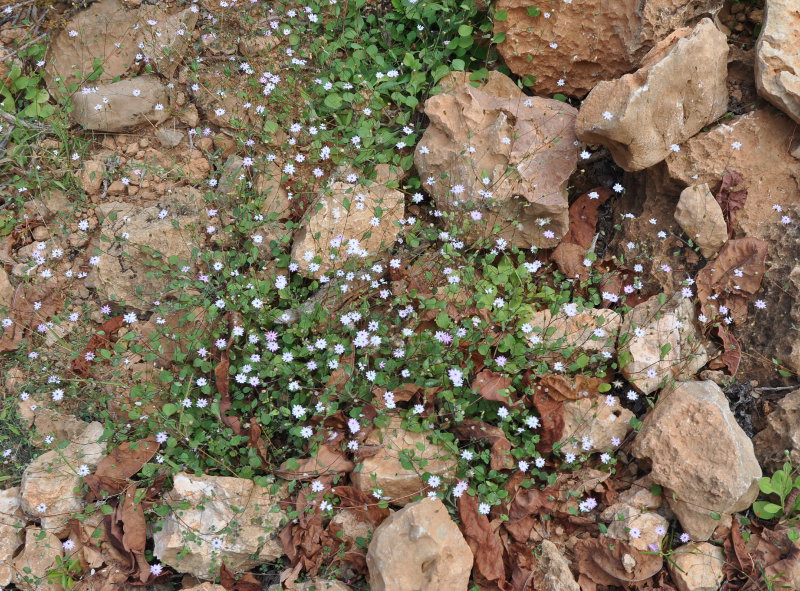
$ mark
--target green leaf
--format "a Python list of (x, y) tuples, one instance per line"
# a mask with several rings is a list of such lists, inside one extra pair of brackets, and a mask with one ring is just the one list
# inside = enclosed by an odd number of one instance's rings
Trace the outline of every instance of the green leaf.
[(494, 14), (494, 20), (500, 21), (502, 22), (507, 20), (508, 16), (508, 15), (507, 11), (503, 10), (499, 11)]
[(507, 36), (505, 32), (502, 32), (498, 33), (494, 36), (493, 41), (495, 44), (499, 44), (504, 42), (505, 41)]
[(170, 403), (166, 403), (162, 409), (163, 414), (166, 416), (170, 416), (174, 414), (178, 411), (178, 407), (176, 404)]
[(466, 65), (463, 59), (454, 59), (452, 62), (451, 66), (454, 71), (464, 71)]
[(541, 15), (541, 12), (539, 8), (535, 6), (529, 6), (531, 7), (527, 7), (526, 11), (529, 17), (536, 17)]
[(328, 94), (324, 100), (324, 104), (328, 107), (332, 109), (337, 109), (342, 106), (342, 101), (341, 97), (337, 94)]
[(759, 487), (760, 491), (764, 494), (771, 494), (775, 492), (774, 488), (773, 490), (771, 479), (768, 477), (762, 477), (759, 481)]
[(463, 24), (459, 26), (458, 31), (459, 36), (466, 37), (472, 35), (473, 29), (473, 27), (465, 24)]
[(563, 94), (559, 93), (557, 93), (553, 95), (553, 99), (558, 101), (565, 102), (567, 101), (567, 97)]

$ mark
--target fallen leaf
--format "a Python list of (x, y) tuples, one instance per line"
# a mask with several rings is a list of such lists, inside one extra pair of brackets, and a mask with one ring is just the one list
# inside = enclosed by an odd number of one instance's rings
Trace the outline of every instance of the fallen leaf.
[(453, 433), (461, 440), (474, 439), (481, 441), (488, 441), (491, 446), (490, 468), (495, 470), (512, 469), (516, 466), (510, 454), (512, 447), (510, 442), (506, 437), (502, 429), (488, 424), (481, 421), (469, 420), (464, 420), (453, 428)]
[(323, 444), (317, 452), (316, 456), (297, 460), (299, 464), (297, 468), (293, 469), (288, 468), (290, 460), (285, 461), (276, 473), (279, 477), (289, 480), (310, 480), (326, 474), (347, 473), (355, 469), (355, 465), (342, 451)]
[[(0, 340), (0, 353), (16, 350), (27, 332), (33, 332), (38, 325), (46, 321), (61, 308), (64, 298), (63, 281), (54, 280), (45, 284), (33, 284), (25, 283), (18, 285), (12, 298), (10, 309), (7, 316), (13, 321), (12, 325), (3, 329), (3, 334)], [(35, 309), (36, 303), (40, 304), (39, 309)]]
[(533, 403), (537, 410), (539, 415), (541, 424), (540, 437), (540, 442), (537, 446), (541, 453), (549, 453), (556, 442), (560, 441), (563, 436), (564, 424), (563, 402), (557, 401), (541, 390), (536, 390), (533, 395)]
[(579, 572), (595, 583), (602, 585), (616, 585), (641, 582), (647, 580), (661, 570), (664, 561), (659, 554), (645, 554), (634, 547), (622, 541), (610, 538), (589, 538), (580, 540), (575, 544), (574, 551)]
[(220, 567), (220, 584), (228, 591), (262, 591), (265, 586), (250, 573), (244, 573), (237, 579), (233, 573), (229, 570), (223, 561)]
[(595, 395), (599, 392), (599, 386), (603, 383), (607, 383), (609, 379), (603, 379), (591, 376), (586, 376), (582, 374), (568, 377), (556, 374), (549, 374), (539, 378), (539, 384), (544, 390), (545, 394), (555, 401), (559, 401), (576, 400), (583, 397)]
[(364, 520), (370, 522), (373, 526), (377, 526), (389, 516), (390, 512), (388, 508), (381, 508), (375, 503), (375, 499), (368, 496), (361, 490), (350, 486), (337, 486), (332, 489), (333, 494), (340, 498), (339, 507), (351, 510)]
[[(698, 272), (696, 279), (698, 290), (698, 295), (703, 303), (714, 292), (718, 293), (727, 292), (753, 295), (760, 289), (763, 277), (766, 270), (766, 260), (768, 245), (766, 241), (749, 237), (730, 240), (721, 248), (716, 257)], [(738, 277), (736, 271), (741, 272)]]
[(458, 500), (458, 509), (462, 532), (474, 555), (474, 562), (473, 571), (476, 578), (478, 574), (487, 581), (494, 583), (500, 588), (504, 589), (509, 587), (506, 577), (504, 565), (503, 547), (498, 536), (492, 529), (488, 517), (478, 512), (478, 504), (476, 498), (464, 493)]
[(735, 224), (736, 214), (745, 204), (748, 196), (747, 189), (735, 189), (743, 184), (744, 178), (740, 173), (732, 170), (726, 170), (722, 180), (721, 186), (715, 197), (721, 208), (726, 222), (729, 238), (733, 238), (735, 231)]
[(98, 349), (110, 347), (111, 341), (111, 336), (115, 334), (123, 325), (123, 316), (116, 316), (105, 321), (101, 326), (97, 333), (90, 338), (87, 344), (77, 357), (71, 361), (71, 368), (73, 372), (82, 377), (87, 377), (90, 372), (90, 363), (86, 358), (87, 353), (96, 353)]
[(485, 369), (477, 374), (471, 386), (481, 397), (487, 400), (505, 403), (509, 403), (509, 392), (512, 379), (488, 369)]
[(124, 442), (109, 454), (101, 459), (94, 474), (99, 478), (107, 478), (125, 480), (137, 474), (142, 467), (146, 463), (155, 455), (160, 447), (153, 436), (134, 442)]
[(508, 510), (508, 520), (502, 525), (516, 541), (523, 543), (527, 542), (536, 521), (542, 513), (551, 513), (555, 504), (550, 499), (551, 493), (534, 488), (528, 489), (519, 489), (510, 504)]

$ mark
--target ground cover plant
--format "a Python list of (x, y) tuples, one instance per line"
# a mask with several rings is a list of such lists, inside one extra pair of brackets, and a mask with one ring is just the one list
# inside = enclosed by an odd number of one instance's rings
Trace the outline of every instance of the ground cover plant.
[[(115, 48), (134, 47), (130, 66), (116, 74), (114, 49), (61, 72), (49, 43), (34, 36), (14, 52), (0, 80), (3, 200), (0, 227), (8, 297), (1, 342), (5, 392), (0, 405), (2, 488), (26, 487), (32, 461), (65, 489), (52, 502), (23, 508), (40, 529), (25, 540), (58, 548), (57, 561), (38, 572), (30, 565), (18, 567), (14, 585), (89, 589), (98, 584), (178, 585), (184, 571), (238, 590), (323, 576), (369, 589), (366, 553), (373, 530), (396, 508), (426, 497), (442, 501), (476, 556), (470, 586), (482, 589), (526, 589), (543, 550), (528, 540), (535, 528), (566, 530), (583, 587), (673, 589), (667, 565), (676, 566), (692, 538), (675, 516), (642, 526), (635, 515), (612, 510), (623, 487), (666, 496), (657, 482), (642, 484), (631, 446), (659, 395), (706, 366), (708, 347), (732, 384), (744, 353), (733, 329), (769, 309), (759, 294), (766, 269), (766, 241), (737, 236), (706, 260), (692, 238), (651, 217), (651, 235), (627, 241), (626, 177), (599, 146), (583, 144), (567, 132), (546, 135), (517, 162), (510, 155), (539, 131), (504, 135), (534, 110), (534, 76), (513, 76), (498, 55), (507, 35), (494, 30), (508, 13), (474, 1), (362, 1), (169, 3), (158, 17), (140, 2), (120, 9), (139, 16)], [(789, 559), (784, 538), (796, 543), (797, 484), (791, 463), (760, 481), (763, 498), (727, 526), (725, 560), (730, 590), (761, 580), (778, 588)], [(182, 479), (205, 476), (244, 479), (275, 500), (276, 521), (260, 530), (282, 548), (278, 556), (229, 570), (231, 554), (257, 555), (263, 548), (235, 551), (247, 526), (245, 503), (222, 529), (179, 531), (180, 550), (168, 555), (153, 538), (195, 505), (170, 493)], [(424, 176), (418, 159), (438, 154), (422, 135), (435, 123), (425, 102), (465, 84), (475, 95), (498, 83), (495, 72), (512, 75), (496, 136), (510, 156), (499, 165), (479, 139), (487, 122), (461, 115), (467, 139), (454, 158), (459, 173)], [(555, 215), (535, 219), (535, 246), (520, 247), (515, 238), (526, 230), (497, 197), (524, 183), (543, 154), (564, 148), (581, 169), (564, 183), (569, 219), (558, 248)], [(102, 133), (74, 120), (111, 122), (122, 110), (113, 84), (126, 84), (125, 97), (141, 98), (156, 78), (170, 98), (147, 109), (143, 132)], [(414, 483), (407, 494), (392, 496), (369, 466), (386, 451)], [(730, 225), (748, 197), (735, 171), (726, 174), (717, 195)], [(28, 29), (49, 28), (54, 37), (65, 22), (48, 20), (51, 3), (22, 2), (4, 15), (26, 14)], [(369, 534), (348, 539), (335, 518), (346, 509), (370, 525)], [(551, 94), (547, 122), (575, 111), (578, 98)], [(747, 563), (741, 545), (753, 535), (771, 547), (769, 558)], [(791, 215), (776, 204), (769, 223), (795, 231)], [(86, 27), (62, 31), (63, 43), (80, 43), (94, 33)], [(97, 422), (100, 438), (84, 442), (84, 426)], [(179, 570), (207, 550), (211, 562)], [(774, 372), (791, 379), (789, 367), (773, 358)], [(702, 505), (696, 510), (722, 523), (724, 515)], [(530, 18), (551, 18), (547, 9), (529, 6)], [(159, 23), (174, 18), (169, 45)], [(637, 569), (621, 568), (630, 554), (639, 560)], [(662, 288), (668, 274), (675, 293)]]

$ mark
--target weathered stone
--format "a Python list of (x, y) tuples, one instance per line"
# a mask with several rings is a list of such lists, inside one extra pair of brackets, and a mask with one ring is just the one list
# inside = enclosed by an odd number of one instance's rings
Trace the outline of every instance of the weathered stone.
[[(193, 231), (201, 222), (200, 214), (205, 204), (199, 192), (193, 188), (183, 187), (166, 197), (162, 203), (154, 206), (143, 207), (121, 202), (104, 203), (96, 208), (103, 233), (110, 238), (121, 236), (124, 240), (104, 247), (98, 264), (92, 268), (89, 278), (92, 284), (105, 298), (118, 301), (124, 305), (140, 309), (148, 308), (171, 281), (168, 275), (156, 276), (146, 262), (153, 260), (163, 260), (154, 253), (161, 253), (165, 262), (171, 255), (176, 257), (185, 264), (190, 261), (195, 244)], [(159, 214), (165, 208), (169, 215), (163, 218)], [(116, 212), (116, 218), (112, 219), (111, 212)], [(173, 221), (178, 221), (178, 227), (173, 226)]]
[[(466, 222), (465, 237), (469, 240), (503, 238), (510, 244), (522, 247), (554, 247), (568, 229), (567, 181), (577, 165), (574, 126), (576, 110), (563, 102), (537, 97), (527, 97), (503, 74), (491, 72), (488, 81), (476, 87), (471, 86), (467, 73), (452, 73), (440, 82), (441, 92), (425, 101), (425, 112), (431, 121), (416, 149), (414, 160), (425, 187), (435, 200), (437, 208), (452, 215), (460, 228)], [(496, 224), (500, 224), (500, 232), (492, 232)]]
[(540, 338), (543, 343), (550, 345), (556, 345), (563, 338), (563, 348), (575, 347), (593, 353), (605, 352), (612, 355), (615, 351), (615, 345), (617, 336), (621, 323), (621, 318), (617, 312), (609, 309), (588, 308), (570, 317), (562, 308), (554, 317), (549, 309), (538, 310), (531, 317), (529, 323), (534, 329), (529, 335)]
[(14, 572), (12, 568), (14, 554), (23, 542), (23, 534), (25, 523), (25, 517), (21, 510), (21, 503), (19, 497), (20, 489), (17, 487), (0, 490), (0, 588), (8, 585), (14, 578)]
[(672, 579), (679, 591), (718, 591), (724, 577), (723, 569), (726, 559), (722, 548), (706, 542), (683, 545), (673, 551), (668, 562), (668, 566)]
[(800, 37), (797, 32), (800, 27), (800, 4), (795, 0), (766, 0), (764, 18), (756, 46), (755, 78), (759, 94), (790, 116), (800, 124)]
[(620, 331), (620, 338), (626, 338), (627, 342), (619, 348), (621, 353), (630, 359), (622, 368), (623, 375), (636, 389), (647, 395), (664, 385), (669, 378), (692, 377), (707, 361), (708, 357), (696, 326), (696, 315), (694, 306), (689, 298), (683, 298), (679, 291), (661, 304), (662, 296), (655, 296), (638, 305), (624, 317)]
[(41, 529), (34, 527), (28, 527), (25, 531), (25, 543), (24, 550), (13, 560), (13, 569), (16, 575), (16, 586), (25, 591), (64, 591), (63, 586), (47, 578), (47, 573), (58, 566), (58, 559), (64, 555), (60, 540), (45, 527)]
[[(391, 504), (401, 506), (408, 504), (414, 496), (422, 493), (426, 486), (420, 475), (426, 472), (440, 477), (444, 480), (455, 478), (455, 458), (443, 447), (429, 442), (425, 433), (408, 431), (401, 427), (402, 420), (398, 417), (392, 417), (388, 426), (374, 431), (364, 441), (363, 446), (375, 446), (379, 448), (376, 454), (365, 458), (362, 463), (361, 469), (351, 474), (353, 484), (368, 495), (372, 494), (374, 488), (381, 489), (383, 497), (388, 498)], [(427, 462), (412, 469), (407, 469), (403, 467), (399, 457), (402, 451), (412, 455), (415, 460), (423, 460)]]
[(629, 171), (643, 170), (665, 159), (673, 150), (672, 146), (681, 144), (727, 111), (728, 95), (726, 83), (728, 46), (726, 36), (718, 30), (710, 19), (704, 19), (693, 29), (679, 29), (657, 44), (644, 59), (639, 70), (614, 81), (603, 81), (595, 86), (583, 103), (576, 121), (577, 136), (582, 142), (607, 145), (617, 165)]
[[(232, 572), (244, 571), (283, 556), (283, 549), (277, 537), (278, 529), (285, 514), (278, 506), (279, 498), (248, 479), (226, 477), (196, 476), (180, 472), (174, 478), (174, 488), (164, 496), (174, 509), (157, 527), (153, 534), (155, 556), (178, 571), (190, 573), (201, 579), (212, 579), (217, 576), (222, 558)], [(178, 508), (181, 503), (188, 503), (188, 509)], [(215, 549), (213, 539), (219, 539)]]
[(7, 310), (10, 308), (13, 300), (14, 288), (9, 281), (8, 276), (4, 268), (0, 265), (0, 308)]
[(537, 16), (529, 16), (530, 3), (523, 0), (498, 0), (494, 12), (507, 12), (507, 19), (494, 19), (495, 33), (506, 33), (506, 39), (497, 46), (505, 62), (513, 72), (521, 76), (530, 75), (537, 79), (533, 87), (537, 94), (551, 95), (558, 92), (583, 98), (599, 81), (617, 78), (635, 69), (644, 55), (659, 41), (674, 31), (691, 23), (701, 16), (717, 13), (723, 4), (723, 0), (618, 0), (612, 3), (602, 0), (584, 0), (568, 4), (562, 0), (541, 0), (535, 4), (541, 13)]
[(569, 567), (569, 563), (553, 542), (546, 539), (541, 542), (541, 553), (537, 558), (537, 563), (533, 578), (537, 583), (533, 588), (545, 591), (580, 591), (580, 587), (576, 581)]
[(608, 536), (620, 540), (625, 541), (634, 547), (642, 551), (653, 551), (653, 546), (661, 549), (661, 543), (667, 531), (669, 525), (666, 519), (657, 513), (646, 511), (624, 504), (617, 507), (611, 519), (608, 528)]
[(611, 521), (623, 506), (627, 506), (642, 511), (655, 511), (661, 507), (662, 503), (662, 496), (653, 494), (652, 489), (654, 483), (651, 476), (649, 475), (639, 479), (632, 484), (630, 488), (620, 493), (615, 503), (603, 510), (600, 516), (603, 521)]
[[(96, 92), (85, 94), (79, 93), (72, 97), (74, 109), (70, 115), (74, 122), (89, 130), (112, 132), (125, 131), (144, 123), (159, 124), (169, 117), (169, 96), (167, 87), (155, 76), (146, 75), (135, 78), (99, 85)], [(107, 103), (102, 99), (108, 99)], [(95, 108), (99, 105), (100, 109)]]
[(390, 516), (376, 529), (367, 554), (367, 563), (372, 591), (437, 591), (446, 589), (450, 591), (467, 591), (473, 560), (473, 554), (456, 524), (451, 520), (443, 503), (438, 499), (426, 498), (410, 504)]
[(701, 252), (706, 259), (710, 259), (724, 244), (727, 240), (727, 228), (721, 207), (710, 191), (707, 184), (701, 184), (688, 187), (682, 191), (674, 217), (688, 237), (700, 247)]
[(45, 406), (38, 406), (33, 413), (33, 427), (34, 431), (31, 435), (31, 442), (38, 447), (45, 444), (45, 438), (49, 436), (54, 438), (55, 443), (66, 441), (72, 441), (79, 437), (85, 430), (88, 425), (87, 423), (70, 414), (60, 413)]
[(614, 447), (611, 442), (612, 438), (622, 440), (632, 428), (629, 420), (635, 416), (631, 411), (619, 405), (611, 406), (607, 405), (604, 398), (592, 397), (586, 397), (575, 400), (568, 400), (563, 403), (564, 425), (563, 440), (566, 449), (571, 448), (573, 444), (566, 443), (573, 439), (578, 439), (574, 445), (581, 451), (587, 453), (611, 451)]
[(201, 584), (190, 587), (183, 587), (183, 591), (225, 591), (225, 587), (210, 582), (206, 582)]
[[(404, 197), (401, 192), (386, 185), (394, 178), (387, 165), (379, 165), (375, 182), (368, 187), (357, 185), (342, 181), (335, 181), (330, 184), (329, 191), (319, 197), (309, 208), (309, 216), (295, 234), (292, 250), (292, 259), (298, 262), (301, 274), (317, 276), (342, 267), (349, 258), (375, 256), (392, 247), (400, 232), (399, 221), (404, 217)], [(376, 216), (379, 220), (377, 227), (371, 223)], [(320, 263), (313, 263), (315, 256)]]
[[(293, 591), (349, 591), (352, 589), (340, 581), (323, 579), (318, 577), (309, 581), (299, 582), (301, 583), (295, 582), (293, 586)], [(278, 584), (270, 586), (268, 591), (283, 591), (282, 585)]]
[(137, 19), (140, 23), (139, 34), (139, 49), (156, 71), (168, 78), (172, 77), (180, 62), (190, 40), (198, 18), (199, 11), (193, 11), (189, 8), (173, 14), (166, 13), (153, 6), (147, 6), (138, 11)]
[(178, 146), (184, 140), (184, 134), (181, 130), (167, 128), (163, 127), (159, 127), (155, 132), (156, 138), (162, 146), (169, 148)]
[(795, 465), (800, 465), (800, 389), (792, 391), (781, 400), (773, 411), (767, 415), (765, 428), (756, 435), (753, 441), (756, 455), (762, 468), (769, 474), (782, 467), (787, 458), (784, 452), (789, 451), (788, 461)]
[(30, 463), (23, 473), (20, 490), (21, 506), (25, 514), (40, 521), (41, 527), (52, 533), (59, 535), (66, 531), (67, 525), (73, 514), (80, 512), (84, 506), (83, 497), (80, 487), (82, 478), (78, 473), (80, 467), (85, 465), (89, 470), (93, 470), (102, 457), (106, 446), (105, 441), (101, 441), (104, 430), (102, 423), (92, 422), (66, 447), (46, 452)]
[(639, 458), (646, 458), (652, 465), (652, 479), (664, 488), (664, 496), (686, 532), (699, 541), (706, 541), (720, 522), (712, 517), (713, 511), (723, 516), (748, 508), (758, 495), (758, 481), (762, 473), (754, 454), (752, 442), (737, 424), (723, 391), (714, 382), (679, 382), (672, 388), (663, 392), (656, 406), (646, 417), (643, 426), (632, 447), (632, 453)]
[(90, 195), (98, 195), (100, 191), (105, 173), (105, 166), (102, 161), (96, 160), (88, 160), (83, 165), (79, 179), (81, 186), (86, 193)]

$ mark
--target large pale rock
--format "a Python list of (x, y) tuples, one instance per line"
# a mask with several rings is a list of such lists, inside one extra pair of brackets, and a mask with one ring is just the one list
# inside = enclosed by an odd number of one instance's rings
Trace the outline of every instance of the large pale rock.
[(761, 32), (756, 45), (755, 79), (758, 91), (761, 95), (800, 124), (800, 36), (797, 32), (800, 28), (800, 4), (795, 0), (766, 0), (764, 7), (764, 15)]
[[(568, 225), (567, 184), (577, 162), (574, 127), (576, 110), (563, 102), (524, 95), (509, 78), (498, 72), (491, 72), (488, 81), (475, 88), (469, 81), (467, 73), (452, 73), (439, 83), (442, 92), (425, 101), (425, 112), (430, 119), (430, 124), (416, 148), (414, 160), (425, 187), (435, 200), (437, 208), (451, 214), (459, 227), (469, 220), (466, 236), (470, 240), (502, 237), (510, 244), (522, 247), (538, 246), (551, 247), (566, 233)], [(496, 224), (500, 225), (500, 232), (491, 231)]]
[[(199, 246), (200, 239), (195, 231), (201, 222), (200, 214), (205, 206), (199, 191), (186, 187), (177, 190), (158, 205), (143, 207), (121, 202), (108, 202), (96, 208), (103, 232), (112, 242), (104, 243), (99, 262), (92, 270), (89, 276), (90, 282), (104, 297), (138, 309), (145, 309), (160, 296), (171, 280), (168, 274), (158, 274), (146, 263), (154, 261), (168, 261), (171, 255), (183, 262), (169, 267), (176, 270), (191, 260), (193, 247)], [(166, 218), (159, 217), (163, 208), (169, 212)], [(118, 237), (124, 238), (121, 242), (112, 241)], [(177, 228), (172, 224), (177, 220)]]
[(780, 468), (787, 459), (784, 452), (789, 451), (789, 460), (795, 465), (800, 465), (800, 389), (792, 391), (779, 402), (777, 407), (766, 417), (766, 427), (756, 435), (753, 441), (757, 458), (766, 472), (771, 473)]
[[(231, 571), (239, 573), (283, 556), (283, 549), (277, 537), (279, 526), (286, 515), (278, 506), (279, 497), (260, 487), (251, 480), (227, 477), (197, 476), (179, 472), (174, 479), (174, 487), (165, 497), (174, 510), (162, 521), (153, 534), (155, 556), (179, 572), (189, 573), (201, 579), (213, 579), (217, 576), (222, 558)], [(217, 537), (222, 541), (217, 549), (212, 547), (212, 541)]]
[(787, 205), (797, 202), (800, 195), (800, 170), (797, 159), (790, 154), (794, 138), (798, 137), (798, 126), (786, 116), (769, 106), (726, 120), (708, 131), (697, 134), (682, 145), (680, 152), (672, 153), (660, 164), (647, 172), (647, 193), (663, 199), (678, 195), (685, 187), (706, 183), (715, 193), (726, 170), (735, 170), (744, 176), (743, 186), (748, 192), (747, 200), (736, 216), (737, 236), (743, 234), (761, 238), (767, 226), (774, 226), (779, 219), (771, 208), (773, 204)]
[[(320, 196), (309, 208), (309, 215), (295, 235), (292, 250), (292, 259), (297, 261), (303, 274), (315, 276), (341, 268), (350, 258), (365, 258), (378, 255), (392, 247), (400, 232), (399, 222), (404, 216), (404, 194), (386, 185), (394, 178), (387, 165), (379, 165), (375, 182), (368, 187), (341, 181), (332, 182), (327, 193)], [(371, 222), (376, 216), (380, 220), (376, 227)], [(314, 262), (315, 256), (319, 259), (318, 270)]]
[(686, 28), (679, 29), (657, 44), (644, 59), (639, 70), (613, 81), (601, 81), (589, 94), (582, 105), (576, 123), (578, 138), (583, 142), (602, 144), (608, 147), (616, 163), (628, 171), (643, 170), (663, 160), (670, 154), (672, 145), (681, 144), (727, 111), (728, 95), (726, 84), (728, 47), (726, 37), (710, 19), (703, 19), (694, 29)]
[(506, 39), (497, 46), (505, 62), (515, 74), (535, 76), (536, 82), (533, 87), (538, 94), (564, 93), (583, 98), (599, 81), (617, 78), (636, 68), (641, 58), (659, 41), (677, 29), (686, 26), (701, 16), (718, 11), (723, 6), (723, 0), (618, 0), (611, 2), (604, 0), (584, 0), (567, 3), (562, 0), (541, 0), (535, 3), (542, 13), (538, 16), (530, 16), (527, 9), (533, 5), (525, 0), (499, 0), (495, 6), (495, 12), (507, 11), (506, 20), (494, 19), (495, 33), (506, 33)]
[(64, 591), (62, 586), (48, 579), (47, 572), (58, 566), (58, 558), (63, 557), (63, 550), (60, 540), (46, 528), (29, 527), (25, 531), (25, 543), (24, 550), (13, 560), (13, 567), (16, 577), (15, 583), (22, 591)]
[[(361, 469), (351, 474), (352, 484), (370, 496), (375, 488), (381, 489), (383, 497), (388, 498), (391, 504), (401, 506), (408, 504), (414, 496), (422, 493), (426, 486), (421, 477), (425, 472), (438, 476), (444, 480), (451, 479), (455, 477), (455, 459), (444, 447), (430, 443), (425, 433), (412, 432), (402, 428), (400, 417), (392, 417), (389, 426), (373, 431), (366, 439), (362, 445), (378, 447), (377, 453), (365, 458), (362, 463)], [(408, 454), (412, 454), (414, 469), (405, 469), (400, 460), (400, 454), (403, 450)]]
[(45, 452), (28, 465), (23, 474), (20, 488), (21, 508), (28, 517), (38, 519), (42, 528), (58, 535), (66, 531), (67, 525), (73, 514), (80, 512), (83, 508), (83, 496), (80, 489), (82, 478), (77, 471), (83, 464), (93, 471), (105, 452), (106, 442), (101, 440), (104, 430), (103, 425), (97, 421), (87, 425), (83, 431), (64, 448)]
[(656, 406), (646, 417), (643, 426), (632, 447), (633, 456), (649, 460), (652, 466), (652, 479), (664, 488), (664, 497), (686, 531), (697, 541), (707, 540), (720, 522), (711, 516), (712, 511), (725, 516), (749, 507), (758, 495), (758, 481), (762, 474), (753, 450), (753, 444), (736, 422), (725, 395), (717, 385), (710, 381), (678, 382), (673, 388), (662, 393)]
[(680, 591), (718, 591), (724, 577), (723, 567), (726, 561), (725, 554), (722, 548), (706, 542), (683, 545), (673, 551), (668, 562), (668, 567), (673, 581)]
[(569, 563), (553, 542), (546, 539), (541, 542), (541, 555), (538, 556), (534, 579), (538, 584), (533, 588), (545, 591), (580, 591), (580, 587), (576, 581), (569, 567)]
[(691, 377), (706, 364), (708, 357), (696, 326), (696, 312), (691, 299), (683, 298), (681, 292), (677, 292), (668, 300), (661, 295), (655, 296), (638, 305), (624, 317), (620, 331), (620, 352), (626, 359), (626, 363), (622, 368), (622, 374), (636, 389), (645, 394), (650, 394), (671, 378)]
[[(590, 453), (613, 450), (611, 439), (616, 438), (622, 440), (632, 428), (629, 420), (635, 416), (630, 410), (618, 405), (610, 406), (605, 403), (605, 398), (591, 397), (576, 399), (563, 402), (564, 426), (564, 437), (562, 441), (566, 444), (574, 438), (578, 441), (574, 444), (580, 452)], [(591, 441), (591, 445), (583, 446), (583, 441)]]
[[(295, 582), (293, 588), (294, 591), (349, 591), (352, 589), (340, 581), (324, 579), (317, 577), (311, 580), (302, 582)], [(269, 586), (268, 591), (283, 591), (284, 588), (279, 584)]]
[(9, 309), (12, 303), (14, 292), (14, 288), (11, 284), (4, 268), (0, 267), (0, 309)]
[(573, 316), (569, 316), (562, 309), (554, 316), (549, 309), (538, 310), (532, 315), (529, 322), (534, 330), (529, 336), (535, 335), (540, 338), (544, 344), (555, 346), (561, 343), (563, 348), (574, 347), (593, 353), (604, 353), (614, 354), (616, 339), (621, 323), (621, 318), (617, 312), (609, 309), (588, 308)]
[(14, 579), (14, 572), (12, 568), (14, 554), (23, 542), (23, 534), (26, 521), (21, 509), (21, 503), (19, 497), (19, 487), (0, 490), (0, 587), (8, 585)]
[(721, 207), (710, 191), (707, 184), (701, 184), (688, 187), (682, 191), (674, 216), (679, 225), (692, 241), (700, 247), (701, 252), (706, 259), (710, 259), (724, 244), (727, 240), (727, 228)]
[(102, 184), (103, 178), (105, 174), (105, 166), (102, 161), (93, 159), (85, 162), (82, 168), (79, 180), (81, 186), (86, 193), (90, 195), (99, 195)]
[[(135, 64), (137, 54), (141, 54), (156, 71), (167, 77), (172, 76), (184, 53), (199, 15), (188, 8), (173, 14), (169, 14), (150, 5), (138, 10), (128, 10), (117, 0), (102, 0), (94, 3), (86, 10), (78, 12), (53, 39), (50, 45), (45, 73), (45, 78), (51, 93), (60, 96), (67, 96), (72, 93), (69, 86), (83, 84), (87, 86), (103, 85), (125, 75)], [(94, 65), (96, 58), (103, 67), (96, 80), (85, 84), (84, 79), (96, 69)]]
[(426, 498), (411, 504), (391, 515), (376, 529), (367, 554), (367, 563), (372, 591), (467, 591), (473, 560), (473, 554), (457, 526), (451, 519), (444, 504), (438, 499)]
[(159, 124), (169, 117), (169, 96), (167, 87), (155, 76), (146, 75), (135, 78), (99, 85), (96, 91), (88, 94), (79, 93), (73, 96), (74, 109), (71, 113), (72, 120), (86, 129), (99, 131), (114, 132), (124, 131), (144, 123)]
[[(615, 509), (608, 528), (608, 536), (620, 540), (625, 541), (641, 551), (653, 551), (652, 546), (659, 548), (669, 526), (667, 520), (657, 513), (642, 510), (628, 505), (622, 504)], [(663, 534), (658, 533), (658, 528), (662, 528)], [(635, 530), (638, 536), (631, 533)]]

